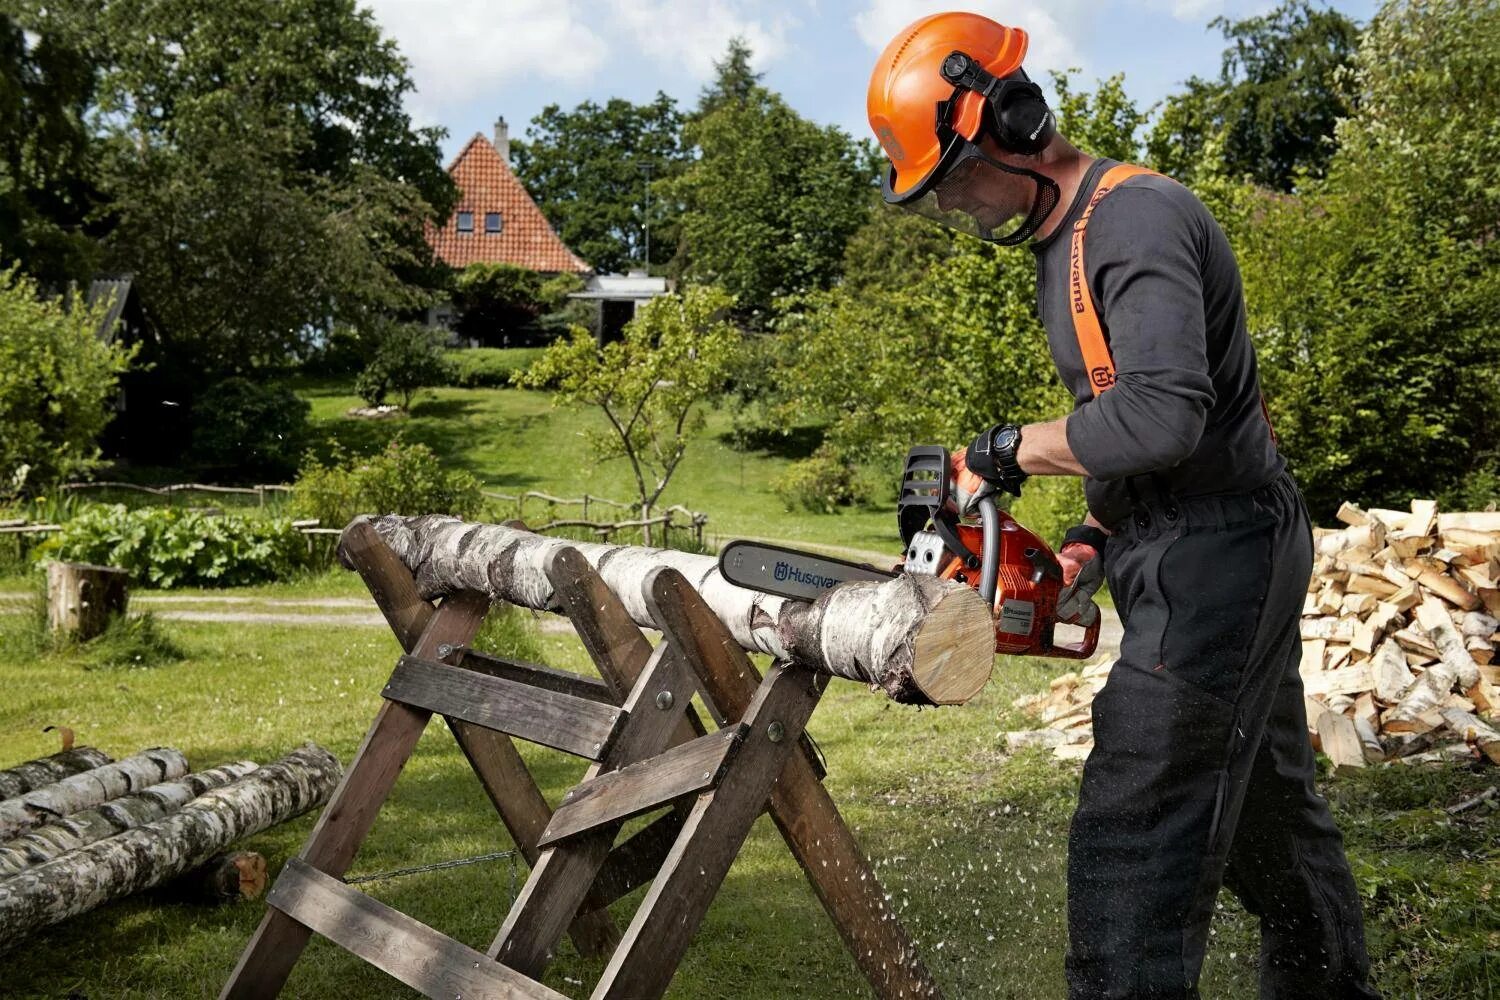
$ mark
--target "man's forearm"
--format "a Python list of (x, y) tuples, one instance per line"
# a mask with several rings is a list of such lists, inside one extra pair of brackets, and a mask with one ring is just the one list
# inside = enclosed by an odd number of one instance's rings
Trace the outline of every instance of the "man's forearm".
[(1084, 476), (1089, 475), (1074, 454), (1067, 440), (1066, 431), (1066, 418), (1061, 418), (1048, 422), (1023, 425), (1020, 447), (1017, 454), (1017, 461), (1023, 471), (1029, 475), (1067, 475)]
[[(1029, 475), (1069, 475), (1084, 476), (1089, 475), (1074, 454), (1066, 438), (1066, 417), (1049, 422), (1025, 425), (1022, 429), (1022, 438), (1017, 457), (1021, 469)], [(1107, 530), (1090, 512), (1083, 523)]]

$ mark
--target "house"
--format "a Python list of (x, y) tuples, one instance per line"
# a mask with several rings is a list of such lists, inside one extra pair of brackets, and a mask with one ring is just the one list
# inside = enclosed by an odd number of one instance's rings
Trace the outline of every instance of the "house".
[[(569, 271), (586, 278), (593, 270), (563, 243), (510, 167), (508, 127), (503, 117), (495, 122), (493, 140), (477, 132), (446, 168), (461, 192), (453, 213), (443, 226), (429, 229), (428, 238), (437, 258), (458, 270), (477, 262), (505, 263), (524, 267), (550, 276)], [(453, 309), (448, 302), (429, 309), (428, 325), (452, 327)]]
[(645, 270), (631, 270), (625, 275), (597, 275), (588, 279), (584, 290), (568, 295), (571, 299), (596, 302), (597, 307), (594, 324), (594, 334), (600, 345), (621, 338), (624, 326), (633, 318), (641, 303), (667, 293), (670, 289), (668, 281), (665, 277), (650, 276)]

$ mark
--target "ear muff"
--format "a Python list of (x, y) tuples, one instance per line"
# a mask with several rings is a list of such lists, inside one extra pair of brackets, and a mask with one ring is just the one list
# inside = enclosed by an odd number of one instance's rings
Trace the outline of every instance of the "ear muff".
[(985, 98), (995, 138), (1008, 150), (1024, 154), (1035, 154), (1045, 148), (1055, 133), (1055, 120), (1039, 87), (1021, 69), (1004, 79), (996, 78), (965, 53), (956, 50), (943, 60), (940, 71), (944, 79), (955, 85), (955, 94), (962, 90), (971, 90)]
[(1018, 153), (1036, 154), (1046, 147), (1055, 133), (1055, 120), (1039, 87), (1029, 80), (1004, 82), (1011, 84), (989, 100), (997, 140), (1003, 146)]

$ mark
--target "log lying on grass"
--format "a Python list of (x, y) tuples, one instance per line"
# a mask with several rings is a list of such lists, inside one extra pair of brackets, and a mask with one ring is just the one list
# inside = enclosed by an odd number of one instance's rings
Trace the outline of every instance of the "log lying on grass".
[[(924, 576), (904, 575), (885, 582), (854, 582), (835, 588), (814, 603), (794, 601), (735, 586), (724, 580), (713, 557), (668, 550), (581, 542), (546, 537), (508, 526), (469, 523), (447, 516), (391, 517), (372, 518), (373, 527), (416, 577), (421, 596), (430, 599), (461, 591), (477, 591), (507, 602), (539, 610), (551, 609), (554, 595), (544, 568), (551, 553), (573, 546), (593, 565), (639, 625), (654, 626), (641, 586), (649, 571), (661, 566), (680, 571), (724, 622), (742, 647), (882, 689), (896, 701), (920, 704), (959, 704), (975, 696), (988, 680), (993, 664), (993, 621), (984, 601), (969, 587)], [(349, 546), (358, 542), (359, 519), (345, 530), (339, 549), (346, 566), (351, 564)]]
[(171, 748), (154, 748), (125, 759), (76, 774), (18, 797), (0, 803), (0, 841), (7, 841), (33, 828), (164, 781), (182, 777), (188, 770), (185, 756), (178, 750)]
[(135, 794), (123, 796), (96, 807), (55, 820), (0, 845), (0, 878), (11, 876), (29, 867), (49, 861), (65, 853), (133, 828), (155, 821), (181, 808), (200, 795), (243, 777), (256, 769), (254, 762), (240, 761), (185, 776), (178, 780), (155, 784)]
[(111, 763), (113, 759), (98, 749), (87, 746), (71, 748), (49, 756), (26, 762), (4, 770), (0, 770), (0, 801), (19, 796), (72, 775)]
[(341, 776), (340, 764), (328, 751), (309, 743), (278, 761), (260, 767), (241, 779), (197, 797), (178, 811), (159, 820), (69, 852), (56, 859), (0, 881), (0, 951), (19, 940), (23, 935), (92, 909), (107, 902), (159, 884), (205, 864), (234, 841), (286, 821), (326, 802)]
[(269, 881), (268, 866), (264, 857), (256, 851), (226, 851), (215, 856), (202, 865), (174, 880), (166, 891), (172, 895), (189, 901), (209, 903), (223, 903), (257, 899), (264, 891)]

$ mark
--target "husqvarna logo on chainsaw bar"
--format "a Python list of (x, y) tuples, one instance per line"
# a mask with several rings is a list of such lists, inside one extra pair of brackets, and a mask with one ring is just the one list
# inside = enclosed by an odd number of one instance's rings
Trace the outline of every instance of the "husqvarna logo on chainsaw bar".
[(838, 578), (805, 572), (784, 561), (776, 561), (773, 571), (774, 579), (779, 582), (793, 581), (807, 586), (825, 589), (830, 589), (841, 582)]

